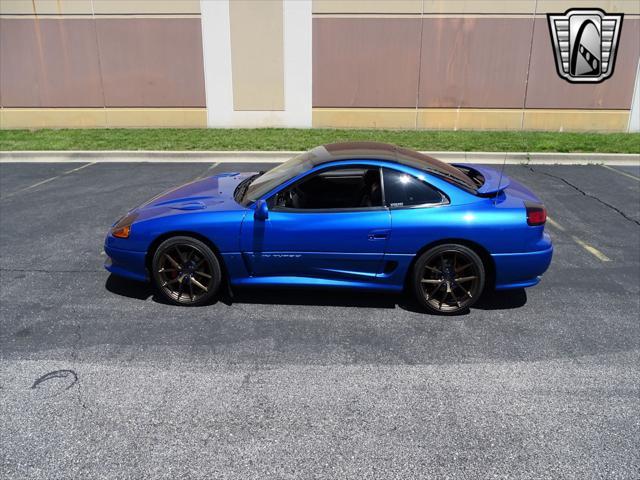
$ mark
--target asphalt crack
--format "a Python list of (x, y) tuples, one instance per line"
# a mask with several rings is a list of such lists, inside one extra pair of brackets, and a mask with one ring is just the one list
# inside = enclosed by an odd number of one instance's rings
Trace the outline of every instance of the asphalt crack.
[[(78, 361), (78, 348), (80, 343), (82, 339), (81, 328), (80, 324), (76, 324), (76, 328), (74, 334), (76, 338), (72, 346), (71, 358), (74, 366), (75, 367)], [(82, 383), (80, 376), (76, 374), (76, 383), (77, 387), (76, 391), (78, 404), (82, 407), (83, 411), (91, 411), (87, 404), (85, 400)]]
[(610, 204), (595, 196), (588, 193), (564, 178), (560, 176), (545, 172), (536, 170), (533, 167), (529, 166), (529, 170), (534, 173), (542, 174), (547, 176), (561, 181), (575, 190), (584, 196), (591, 198), (597, 201), (608, 208), (612, 210), (620, 215), (628, 221), (640, 226), (640, 221), (634, 219), (629, 217), (628, 215), (618, 208)]
[(251, 373), (246, 373), (244, 376), (242, 381), (235, 393), (238, 394), (242, 392), (244, 390), (250, 385), (251, 381)]

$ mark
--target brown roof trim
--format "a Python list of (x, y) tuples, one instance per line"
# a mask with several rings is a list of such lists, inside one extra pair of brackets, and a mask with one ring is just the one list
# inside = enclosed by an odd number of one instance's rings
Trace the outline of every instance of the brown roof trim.
[(391, 161), (442, 176), (451, 178), (465, 185), (474, 191), (477, 187), (473, 181), (457, 168), (434, 158), (413, 150), (386, 143), (361, 141), (363, 142), (343, 142), (329, 144), (311, 149), (310, 153), (312, 163), (317, 165), (333, 161), (362, 158), (384, 160)]

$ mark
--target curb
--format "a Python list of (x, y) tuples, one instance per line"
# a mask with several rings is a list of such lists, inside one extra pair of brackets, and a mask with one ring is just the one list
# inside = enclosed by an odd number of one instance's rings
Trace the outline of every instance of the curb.
[[(6, 151), (0, 153), (0, 163), (82, 163), (86, 162), (107, 163), (140, 163), (144, 162), (163, 163), (281, 163), (300, 153), (296, 151)], [(449, 163), (501, 164), (550, 165), (594, 165), (635, 166), (640, 165), (640, 154), (579, 153), (552, 153), (500, 152), (421, 152)]]

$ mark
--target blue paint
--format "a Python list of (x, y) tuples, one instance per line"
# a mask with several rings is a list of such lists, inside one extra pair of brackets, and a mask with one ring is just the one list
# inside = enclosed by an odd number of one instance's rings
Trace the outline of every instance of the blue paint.
[[(148, 279), (149, 250), (159, 239), (174, 234), (195, 235), (208, 241), (216, 250), (232, 285), (332, 286), (394, 291), (401, 291), (413, 261), (418, 253), (434, 243), (463, 242), (486, 254), (493, 264), (497, 289), (521, 288), (536, 285), (550, 264), (553, 248), (543, 226), (527, 226), (524, 201), (540, 202), (533, 193), (521, 184), (489, 168), (463, 165), (481, 174), (485, 181), (474, 193), (437, 174), (395, 161), (365, 158), (329, 161), (309, 166), (247, 205), (242, 205), (234, 199), (234, 189), (253, 173), (226, 173), (195, 181), (164, 193), (129, 212), (137, 214), (128, 239), (115, 238), (110, 233), (105, 240), (105, 251), (110, 258), (105, 267), (114, 274), (143, 281)], [(397, 208), (384, 206), (366, 209), (322, 211), (281, 209), (268, 209), (269, 201), (279, 192), (307, 175), (338, 166), (359, 166), (363, 165), (393, 169), (418, 177), (445, 195), (446, 203), (435, 206)]]

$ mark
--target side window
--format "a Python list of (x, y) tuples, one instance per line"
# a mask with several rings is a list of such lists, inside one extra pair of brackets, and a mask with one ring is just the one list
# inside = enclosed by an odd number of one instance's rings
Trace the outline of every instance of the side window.
[(385, 199), (388, 206), (392, 207), (405, 207), (429, 204), (437, 204), (443, 202), (443, 196), (440, 192), (414, 176), (398, 171), (386, 168), (383, 170)]
[(333, 168), (306, 177), (292, 186), (280, 192), (269, 200), (270, 208), (309, 210), (344, 209), (353, 209), (382, 207), (382, 194), (380, 169), (376, 167), (362, 167)]

